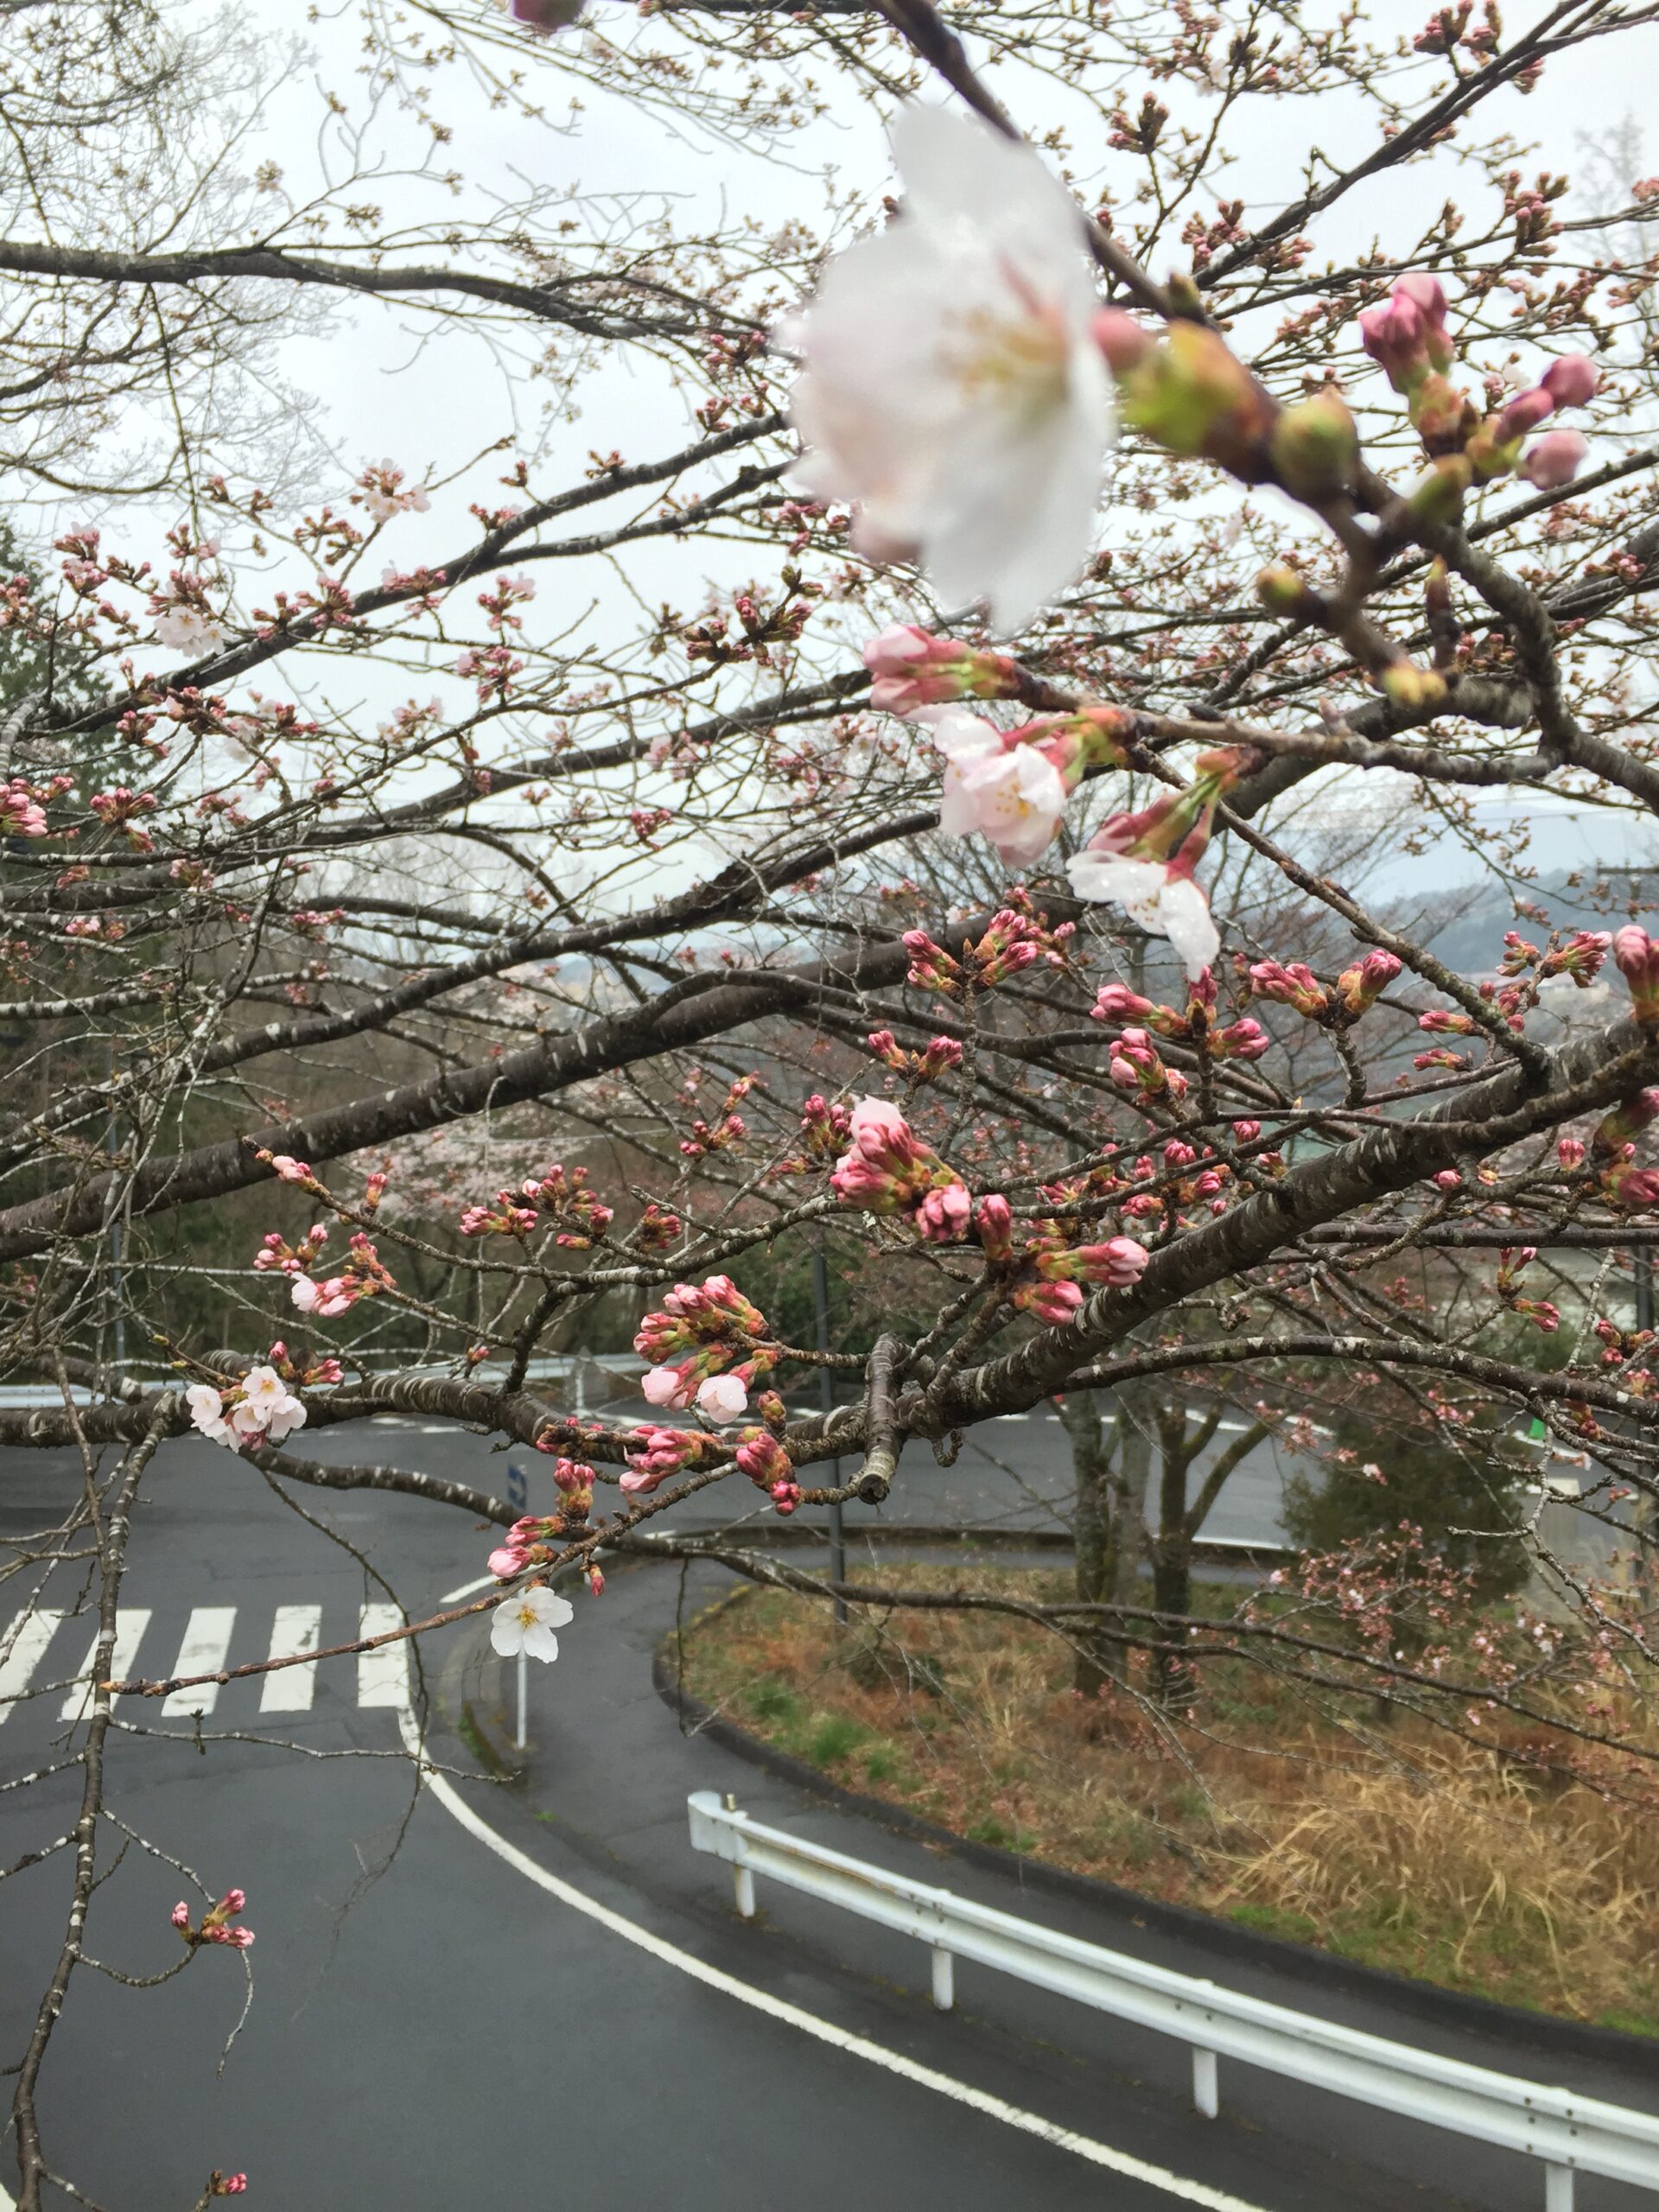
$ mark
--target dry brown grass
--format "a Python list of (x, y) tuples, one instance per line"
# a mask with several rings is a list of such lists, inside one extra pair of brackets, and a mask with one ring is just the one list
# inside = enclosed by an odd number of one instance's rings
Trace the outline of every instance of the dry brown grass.
[[(1659, 1820), (1582, 1782), (1547, 1778), (1410, 1720), (1378, 1731), (1363, 1713), (1325, 1714), (1256, 1676), (1208, 1680), (1197, 1725), (1171, 1735), (1121, 1694), (1094, 1705), (1071, 1692), (1071, 1652), (1038, 1626), (998, 1616), (917, 1613), (859, 1618), (843, 1636), (814, 1603), (768, 1592), (704, 1617), (687, 1639), (687, 1686), (747, 1726), (851, 1785), (908, 1805), (961, 1833), (1368, 1961), (1506, 2000), (1659, 2035)], [(952, 1585), (1033, 1588), (1054, 1578), (938, 1570)]]

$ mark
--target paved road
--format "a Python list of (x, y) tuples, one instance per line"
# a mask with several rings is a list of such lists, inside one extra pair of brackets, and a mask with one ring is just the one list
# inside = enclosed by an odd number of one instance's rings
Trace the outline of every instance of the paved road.
[[(582, 1602), (557, 1667), (536, 1672), (531, 1785), (463, 1789), (500, 1848), (411, 1783), (390, 1668), (323, 1662), (300, 1709), (267, 1710), (258, 1681), (227, 1685), (200, 1723), (149, 1704), (123, 1715), (170, 1738), (118, 1737), (111, 1762), (121, 1815), (219, 1887), (247, 1889), (257, 2000), (220, 2080), (213, 2069), (242, 2001), (238, 1959), (215, 1951), (154, 1993), (79, 1975), (50, 2064), (41, 2110), (59, 2165), (109, 2212), (184, 2212), (213, 2164), (250, 2171), (254, 2212), (433, 2212), (482, 2200), (706, 2211), (903, 2201), (926, 2212), (1106, 2205), (1119, 2212), (1230, 2201), (1244, 2212), (1447, 2212), (1541, 2204), (1536, 2169), (1224, 2068), (1222, 2120), (1193, 2119), (1176, 2049), (988, 1976), (961, 1972), (958, 2014), (937, 2019), (916, 1949), (799, 1899), (773, 1896), (760, 1928), (736, 1921), (721, 1869), (686, 1847), (683, 1797), (692, 1786), (729, 1789), (763, 1816), (938, 1879), (932, 1857), (861, 1822), (847, 1822), (680, 1729), (650, 1688), (649, 1657), (674, 1607), (675, 1573), (648, 1565), (616, 1573), (603, 1600)], [(389, 1602), (358, 1560), (290, 1513), (258, 1475), (212, 1446), (165, 1446), (141, 1514), (130, 1587), (137, 1669), (171, 1673), (188, 1639), (241, 1661), (354, 1633), (365, 1605)], [(382, 1494), (302, 1491), (297, 1502), (367, 1559), (415, 1608), (479, 1573), (486, 1539), (461, 1516)], [(62, 1861), (0, 1883), (0, 2051), (15, 2056), (61, 1924)], [(131, 1851), (102, 1897), (88, 1942), (126, 1972), (154, 1972), (177, 1955), (167, 1919), (181, 1877)], [(35, 1659), (30, 1696), (0, 1726), (0, 1780), (34, 1766), (64, 1731), (65, 1680), (83, 1664), (88, 1624), (69, 1618)], [(1111, 2169), (760, 2008), (770, 1999), (1105, 2149)], [(384, 1423), (327, 1447), (480, 1478), (492, 1465), (481, 1441)], [(0, 1535), (31, 1526), (74, 1482), (66, 1454), (7, 1453), (0, 1468)], [(0, 1796), (0, 1865), (61, 1830), (70, 1791), (55, 1783)], [(949, 1878), (969, 1892), (1118, 1943), (1137, 1936), (958, 1867)], [(529, 1878), (528, 1866), (619, 1916), (626, 1930), (579, 1912)], [(1588, 2182), (1579, 2212), (1622, 2212), (1651, 2197)], [(447, 1631), (423, 1655), (433, 1681), (459, 1648)], [(687, 1972), (688, 1960), (735, 1979), (750, 2001)], [(1641, 2089), (1586, 2078), (1586, 2084), (1638, 2101)]]

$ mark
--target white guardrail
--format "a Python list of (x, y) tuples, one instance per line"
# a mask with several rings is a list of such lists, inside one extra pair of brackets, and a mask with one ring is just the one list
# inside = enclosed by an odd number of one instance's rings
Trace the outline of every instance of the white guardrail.
[(907, 1935), (931, 1948), (933, 2003), (944, 2011), (954, 2005), (954, 1960), (962, 1957), (1185, 2041), (1192, 2047), (1194, 2105), (1211, 2119), (1219, 2112), (1217, 2060), (1224, 2056), (1398, 2113), (1529, 2155), (1545, 2164), (1545, 2212), (1572, 2212), (1575, 2170), (1659, 2190), (1659, 2118), (1399, 2044), (1134, 1959), (880, 1869), (760, 1823), (707, 1790), (688, 1799), (691, 1846), (733, 1866), (738, 1912), (753, 1917), (758, 1874)]

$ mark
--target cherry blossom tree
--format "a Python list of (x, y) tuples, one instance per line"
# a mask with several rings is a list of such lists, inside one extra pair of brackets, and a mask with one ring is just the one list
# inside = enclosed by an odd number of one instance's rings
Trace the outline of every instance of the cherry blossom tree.
[[(1008, 1604), (832, 1581), (766, 1549), (778, 1518), (887, 1500), (907, 1445), (949, 1464), (976, 1424), (1061, 1399), (1089, 1487), (1076, 1601), (1047, 1609), (1089, 1681), (1141, 1680), (1160, 1712), (1190, 1705), (1215, 1654), (1467, 1732), (1514, 1719), (1567, 1768), (1629, 1738), (1609, 1686), (1649, 1679), (1656, 1452), (1649, 1255), (1659, 1232), (1659, 962), (1639, 884), (1658, 799), (1650, 660), (1658, 552), (1651, 306), (1659, 179), (1538, 168), (1529, 116), (1651, 25), (1642, 0), (1561, 0), (1513, 26), (1462, 1), (1410, 35), (1312, 4), (1229, 21), (1192, 8), (708, 1), (362, 10), (360, 73), (321, 90), (316, 175), (267, 156), (286, 65), (173, 18), (64, 0), (10, 18), (30, 178), (6, 203), (0, 355), (19, 516), (48, 514), (51, 566), (12, 579), (0, 615), (34, 675), (5, 722), (5, 1026), (16, 1036), (0, 1145), (0, 1356), (53, 1402), (0, 1412), (0, 1441), (76, 1450), (85, 1497), (8, 1558), (19, 1624), (90, 1548), (98, 1624), (69, 1923), (15, 2088), (21, 2204), (35, 2212), (56, 2171), (35, 2102), (101, 1867), (105, 1741), (117, 1713), (176, 1682), (112, 1677), (116, 1610), (142, 1487), (164, 1444), (197, 1434), (281, 1488), (396, 1489), (501, 1530), (479, 1614), (505, 1654), (604, 1633), (603, 1565), (642, 1541), (830, 1599)], [(1219, 1620), (1191, 1611), (1191, 1443), (1226, 1402), (1268, 1431), (1387, 1394), (1451, 1438), (1527, 1423), (1588, 1469), (1577, 1510), (1637, 1560), (1615, 1581), (1524, 1532), (1548, 1615), (1463, 1646), (1457, 1573), (1408, 1529), (1387, 1555), (1309, 1560)], [(429, 454), (341, 457), (296, 365), (318, 334), (407, 349), (447, 393)], [(548, 1454), (561, 1504), (534, 1517), (461, 1480), (307, 1456), (321, 1431), (401, 1410)], [(582, 1411), (545, 1364), (603, 1326), (638, 1351), (649, 1422)], [(1147, 1468), (1103, 1459), (1101, 1408), (1161, 1427), (1166, 1495), (1150, 1594), (1137, 1579)], [(1622, 866), (1562, 890), (1531, 854), (1545, 809), (1593, 810)], [(789, 1268), (819, 1240), (858, 1281), (827, 1348), (789, 1319)], [(1485, 879), (1473, 957), (1443, 957), (1447, 916), (1407, 865), (1432, 853)], [(551, 184), (591, 109), (647, 182), (625, 193)], [(715, 201), (648, 175), (664, 116), (721, 166)], [(247, 1944), (236, 1890), (178, 1928), (187, 1952)], [(500, 117), (546, 156), (536, 182), (486, 168)], [(870, 151), (851, 181), (787, 162), (845, 139)], [(719, 1487), (730, 1526), (687, 1534), (674, 1509)]]

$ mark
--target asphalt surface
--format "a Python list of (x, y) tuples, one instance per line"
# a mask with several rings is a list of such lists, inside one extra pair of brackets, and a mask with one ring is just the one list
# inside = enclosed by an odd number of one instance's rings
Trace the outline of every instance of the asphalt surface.
[[(1400, 2023), (1228, 1965), (953, 1862), (791, 1789), (682, 1726), (652, 1689), (649, 1661), (682, 1595), (677, 1570), (648, 1564), (615, 1573), (602, 1599), (580, 1599), (556, 1666), (533, 1669), (528, 1781), (456, 1785), (495, 1838), (634, 1930), (575, 1910), (413, 1783), (387, 1669), (321, 1662), (308, 1711), (263, 1711), (260, 1680), (226, 1685), (201, 1721), (128, 1700), (111, 1756), (112, 1809), (154, 1845), (248, 1897), (256, 2002), (220, 2075), (214, 2072), (244, 1999), (238, 1955), (204, 1951), (168, 1986), (144, 1993), (77, 1974), (40, 2100), (54, 2165), (108, 2212), (186, 2212), (213, 2166), (248, 2171), (253, 2210), (428, 2212), (484, 2201), (588, 2207), (836, 2209), (864, 2202), (1003, 2212), (1012, 2205), (1148, 2212), (1230, 2196), (1246, 2212), (1442, 2212), (1542, 2206), (1542, 2174), (1526, 2162), (1223, 2064), (1221, 2120), (1193, 2116), (1180, 2048), (985, 1973), (959, 1967), (957, 2012), (933, 2014), (921, 1948), (788, 1893), (764, 1894), (759, 1924), (735, 1917), (726, 1869), (689, 1850), (683, 1801), (694, 1787), (728, 1791), (759, 1816), (1052, 1924), (1293, 2003), (1390, 2033)], [(340, 1541), (299, 1520), (258, 1474), (214, 1446), (164, 1446), (140, 1508), (125, 1604), (147, 1616), (132, 1661), (140, 1674), (171, 1675), (187, 1638), (223, 1640), (226, 1664), (266, 1656), (278, 1617), (338, 1643), (385, 1596), (348, 1543), (416, 1611), (480, 1574), (489, 1539), (460, 1514), (384, 1493), (292, 1492)], [(0, 2053), (15, 2061), (60, 1935), (68, 1871), (61, 1856), (0, 1884)], [(185, 1880), (133, 1845), (95, 1903), (87, 1947), (126, 1974), (156, 1973), (179, 1955), (168, 1914)], [(1170, 2178), (1111, 2170), (696, 1979), (684, 1959), (1097, 2145)], [(66, 1681), (83, 1664), (91, 1624), (67, 1618), (0, 1729), (0, 1783), (36, 1767), (65, 1735)], [(480, 1440), (384, 1421), (315, 1440), (331, 1457), (377, 1458), (503, 1486), (503, 1469)], [(1626, 2070), (1522, 2055), (1414, 2024), (1407, 2032), (1468, 2057), (1659, 2109), (1645, 2058)], [(40, 1524), (77, 1481), (67, 1454), (10, 1452), (0, 1465), (0, 1537)], [(62, 1833), (73, 1815), (75, 1776), (0, 1795), (0, 1866)], [(985, 1472), (992, 1500), (1053, 1482), (1056, 1440), (1037, 1422), (1000, 1428), (1015, 1477)], [(479, 1638), (475, 1627), (429, 1638), (422, 1666), (435, 1694)], [(1652, 2194), (1581, 2178), (1578, 2212), (1624, 2212)], [(433, 1754), (471, 1768), (468, 1751), (434, 1719)], [(723, 1586), (701, 1571), (683, 1593), (695, 1607)], [(512, 1684), (484, 1678), (499, 1713)], [(530, 1464), (532, 1509), (548, 1471)], [(73, 1610), (69, 1580), (49, 1600)]]

